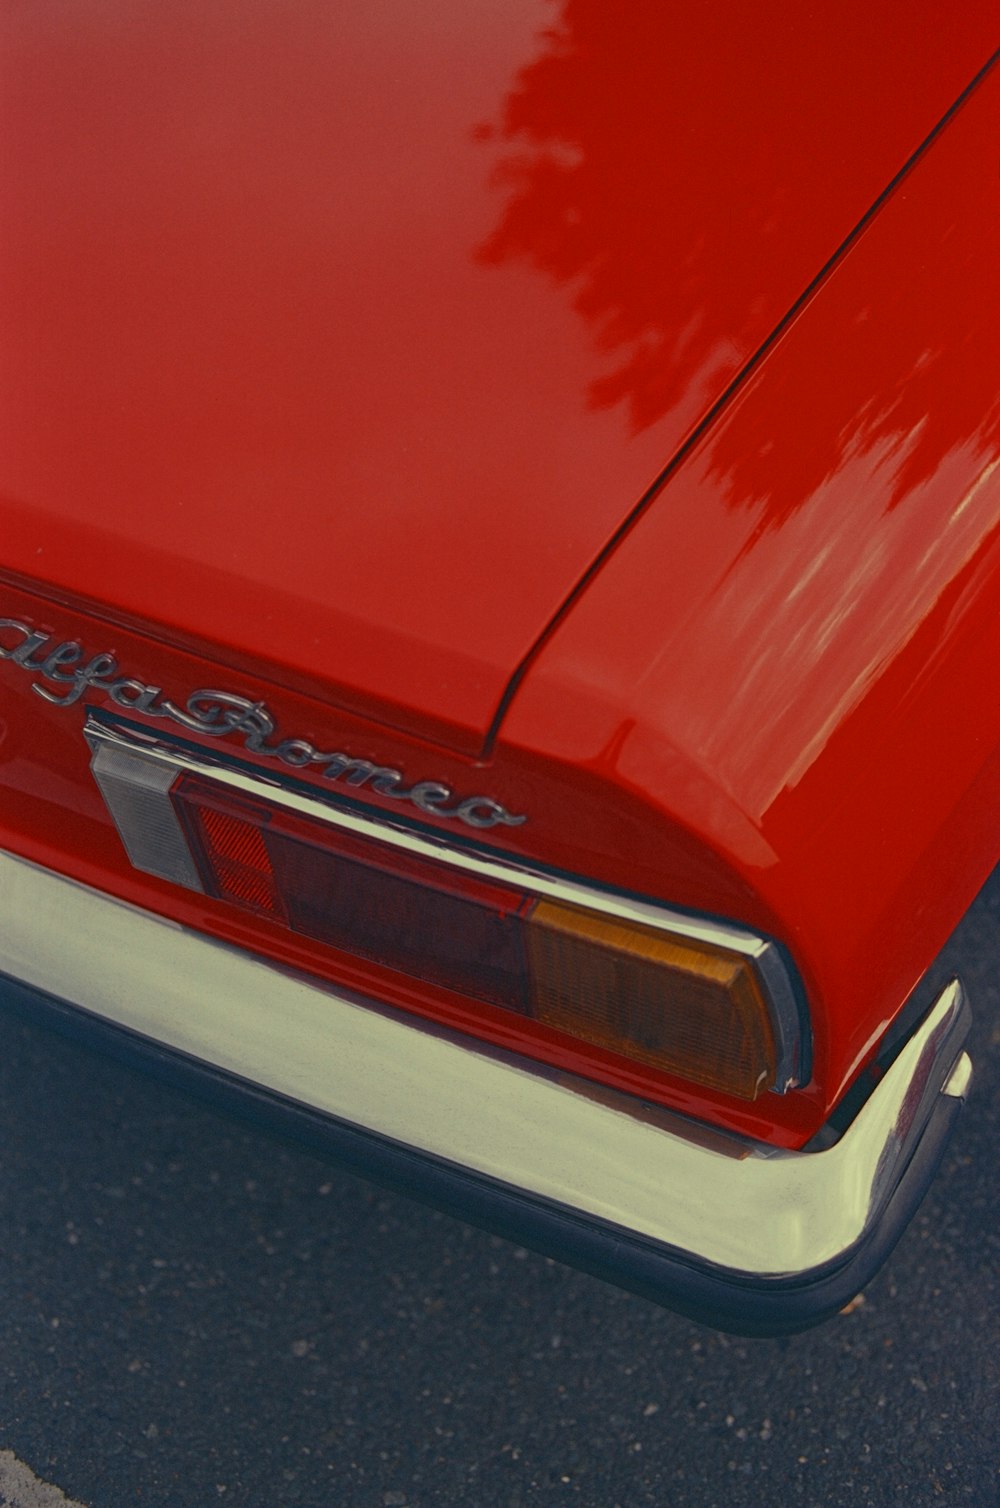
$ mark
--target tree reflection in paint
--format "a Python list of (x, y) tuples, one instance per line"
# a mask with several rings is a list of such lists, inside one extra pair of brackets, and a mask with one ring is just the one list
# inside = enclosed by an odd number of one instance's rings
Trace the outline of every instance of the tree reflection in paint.
[[(562, 0), (539, 56), (519, 73), (497, 124), (478, 127), (478, 139), (499, 152), (492, 178), (505, 199), (498, 223), (476, 253), (484, 267), (524, 260), (566, 288), (608, 365), (591, 383), (585, 399), (595, 410), (623, 406), (633, 433), (640, 433), (697, 393), (700, 412), (712, 403), (772, 330), (938, 117), (938, 103), (928, 98), (922, 116), (895, 100), (886, 111), (887, 70), (904, 80), (921, 44), (912, 27), (899, 29), (890, 64), (879, 18), (849, 6), (832, 19), (819, 7), (788, 7), (784, 0), (738, 0), (723, 19), (715, 7), (634, 4), (611, 9), (593, 0)], [(794, 434), (774, 427), (780, 404), (768, 403), (756, 447), (729, 454), (723, 437), (712, 457), (732, 505), (756, 508), (760, 533), (779, 526), (853, 455), (872, 451), (893, 471), (890, 508), (970, 440), (995, 453), (1000, 443), (1000, 414), (993, 377), (998, 365), (996, 319), (975, 308), (962, 281), (933, 279), (935, 293), (914, 323), (911, 301), (896, 324), (892, 289), (902, 281), (899, 265), (876, 266), (880, 301), (829, 334), (829, 359), (823, 370), (803, 369), (787, 380), (813, 385), (820, 401), (795, 406), (800, 425)], [(940, 210), (940, 235), (954, 234), (963, 194), (977, 191), (970, 168)], [(926, 272), (935, 249), (918, 238), (912, 272)], [(760, 461), (779, 445), (781, 464), (771, 468)], [(913, 234), (934, 239), (934, 226), (917, 224)]]

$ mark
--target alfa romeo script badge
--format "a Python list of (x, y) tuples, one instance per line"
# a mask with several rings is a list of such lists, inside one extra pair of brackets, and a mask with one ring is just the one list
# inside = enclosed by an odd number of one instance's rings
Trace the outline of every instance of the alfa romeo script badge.
[(247, 751), (301, 770), (316, 765), (322, 778), (356, 788), (366, 785), (381, 796), (411, 803), (425, 813), (462, 822), (480, 830), (500, 825), (519, 826), (527, 816), (512, 814), (491, 797), (471, 796), (458, 801), (450, 785), (427, 779), (406, 787), (402, 771), (336, 751), (321, 750), (301, 737), (280, 738), (274, 720), (265, 703), (213, 688), (193, 690), (183, 707), (164, 697), (163, 689), (123, 674), (114, 654), (104, 652), (88, 657), (81, 643), (73, 639), (53, 644), (53, 636), (39, 632), (17, 619), (0, 619), (0, 655), (35, 677), (31, 690), (52, 704), (65, 707), (74, 704), (88, 691), (104, 693), (111, 702), (126, 711), (166, 719), (190, 731), (214, 737), (239, 737)]

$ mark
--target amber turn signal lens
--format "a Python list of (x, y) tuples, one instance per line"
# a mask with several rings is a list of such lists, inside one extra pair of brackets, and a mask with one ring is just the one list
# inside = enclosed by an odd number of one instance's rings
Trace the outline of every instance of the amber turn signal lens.
[(740, 1098), (753, 1099), (775, 1079), (775, 1046), (767, 1008), (750, 961), (741, 955), (572, 906), (541, 899), (533, 909), (527, 931), (533, 1016), (543, 1023), (630, 1058)]

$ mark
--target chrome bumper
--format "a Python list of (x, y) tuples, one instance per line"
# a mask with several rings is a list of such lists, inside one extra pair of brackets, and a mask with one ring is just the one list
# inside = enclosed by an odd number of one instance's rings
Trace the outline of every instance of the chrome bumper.
[(0, 999), (76, 1026), (110, 1024), (119, 1051), (169, 1065), (220, 1099), (245, 1105), (314, 1145), (327, 1145), (352, 1166), (711, 1323), (750, 1333), (779, 1333), (825, 1318), (867, 1281), (905, 1225), (929, 1181), (972, 1071), (962, 1047), (969, 1017), (958, 982), (948, 985), (836, 1144), (821, 1152), (789, 1152), (721, 1135), (651, 1107), (442, 1032), (370, 1002), (320, 986), (12, 856), (1, 853)]

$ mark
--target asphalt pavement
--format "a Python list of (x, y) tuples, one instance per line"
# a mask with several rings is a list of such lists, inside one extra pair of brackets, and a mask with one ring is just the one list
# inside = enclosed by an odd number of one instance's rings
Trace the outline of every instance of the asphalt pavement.
[(332, 1169), (310, 1155), (267, 1139), (47, 1031), (0, 1014), (0, 1506), (49, 1508), (66, 1498), (90, 1508), (308, 1505), (315, 1508), (431, 1508), (435, 1505), (721, 1508), (775, 1504), (820, 1508), (1000, 1502), (1000, 1240), (996, 1149), (1000, 1143), (1000, 878), (994, 876), (950, 945), (947, 961), (965, 978), (974, 1008), (975, 1091), (932, 1190), (886, 1268), (851, 1310), (819, 1330), (778, 1342), (724, 1336)]

